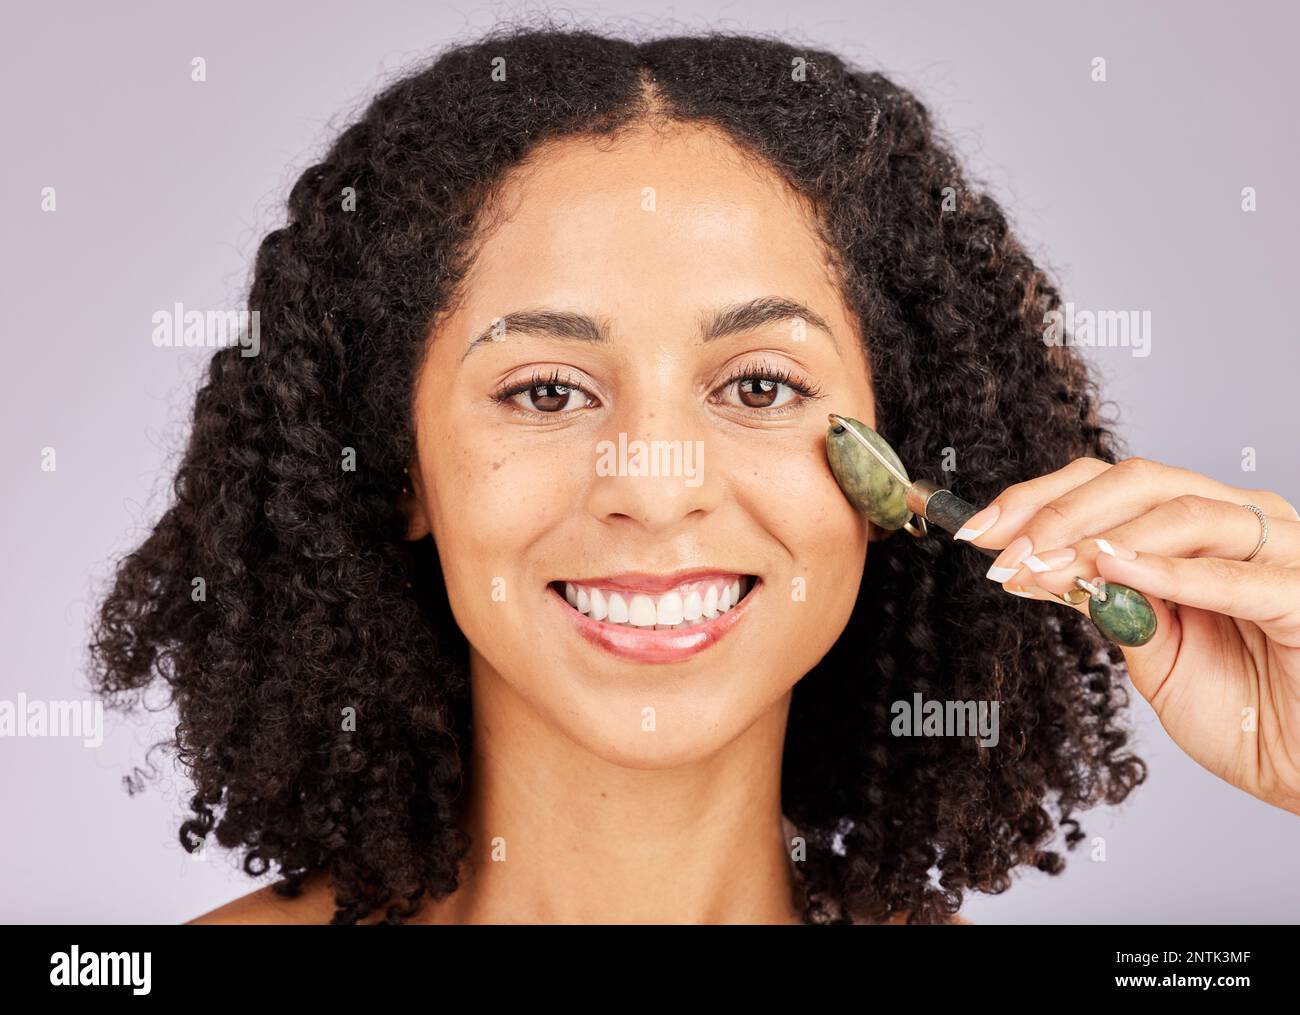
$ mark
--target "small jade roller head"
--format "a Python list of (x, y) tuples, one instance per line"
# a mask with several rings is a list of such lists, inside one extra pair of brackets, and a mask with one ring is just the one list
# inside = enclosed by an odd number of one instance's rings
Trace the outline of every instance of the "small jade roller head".
[(826, 440), (828, 461), (833, 475), (844, 494), (856, 509), (881, 528), (891, 530), (901, 529), (913, 515), (906, 502), (908, 485), (903, 483), (863, 445), (864, 440), (882, 454), (897, 470), (898, 476), (908, 477), (897, 455), (887, 442), (868, 426), (852, 418), (831, 414)]

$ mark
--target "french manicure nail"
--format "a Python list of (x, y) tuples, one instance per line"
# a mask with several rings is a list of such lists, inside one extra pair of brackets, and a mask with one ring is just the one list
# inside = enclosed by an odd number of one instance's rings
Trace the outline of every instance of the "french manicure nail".
[(1136, 559), (1137, 555), (1135, 551), (1101, 538), (1094, 538), (1099, 549), (1103, 552), (1121, 559), (1130, 560)]
[(1032, 549), (1032, 544), (1028, 537), (1023, 535), (1018, 537), (1009, 544), (996, 559), (993, 565), (989, 569), (986, 575), (989, 579), (999, 583), (1006, 582), (1018, 572), (1022, 562)]
[(1071, 546), (1027, 557), (1022, 563), (1036, 573), (1057, 570), (1074, 560), (1077, 554)]
[(991, 504), (972, 516), (954, 535), (954, 539), (971, 540), (981, 535), (993, 526), (1000, 515), (1000, 506), (996, 504)]

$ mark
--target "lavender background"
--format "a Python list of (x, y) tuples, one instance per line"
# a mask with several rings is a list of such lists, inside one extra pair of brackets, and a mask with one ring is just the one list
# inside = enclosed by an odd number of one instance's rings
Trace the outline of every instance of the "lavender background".
[[(547, 8), (534, 5), (321, 2), (275, 5), (229, 0), (221, 5), (9, 3), (0, 70), (4, 144), (0, 278), (6, 321), (0, 403), (5, 577), (0, 583), (0, 698), (85, 699), (84, 647), (89, 616), (114, 557), (132, 548), (163, 508), (198, 374), (211, 350), (155, 348), (150, 315), (179, 301), (195, 309), (239, 308), (259, 237), (279, 223), (290, 183), (382, 83), (444, 44), (472, 38), (501, 19)], [(1120, 348), (1090, 348), (1117, 405), (1130, 452), (1300, 500), (1300, 358), (1295, 312), (1296, 165), (1297, 7), (1284, 3), (1237, 2), (1214, 14), (1178, 3), (1051, 4), (697, 3), (686, 9), (612, 2), (553, 9), (599, 29), (760, 30), (835, 50), (916, 89), (1078, 308), (1151, 311), (1151, 355)], [(167, 754), (155, 755), (166, 777), (129, 798), (121, 780), (173, 726), (163, 710), (130, 723), (106, 712), (106, 741), (94, 750), (71, 738), (0, 739), (0, 921), (180, 922), (255, 888), (228, 853), (191, 861), (176, 841), (186, 785)], [(1168, 740), (1148, 705), (1134, 693), (1138, 746), (1153, 774), (1122, 808), (1091, 811), (1084, 827), (1106, 839), (1107, 862), (1092, 863), (1081, 849), (1058, 879), (1030, 872), (1002, 897), (971, 897), (963, 912), (977, 922), (1294, 922), (1300, 915), (1300, 819), (1262, 804), (1204, 772)], [(1108, 60), (1108, 82), (1090, 81), (1092, 57)], [(41, 211), (41, 189), (57, 188), (57, 212)], [(57, 472), (41, 471), (41, 448), (57, 449)], [(1258, 211), (1240, 210), (1244, 186), (1257, 188)], [(1258, 471), (1242, 473), (1242, 448), (1256, 448)], [(207, 82), (190, 81), (193, 57), (207, 60)]]

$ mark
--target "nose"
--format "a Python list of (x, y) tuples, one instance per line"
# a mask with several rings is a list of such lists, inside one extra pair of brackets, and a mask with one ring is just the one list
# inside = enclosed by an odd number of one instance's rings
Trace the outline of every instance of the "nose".
[(661, 402), (659, 409), (613, 419), (597, 441), (595, 460), (595, 478), (589, 488), (587, 507), (593, 516), (606, 523), (635, 523), (651, 533), (662, 533), (690, 519), (703, 519), (719, 505), (726, 490), (719, 463), (708, 458), (708, 428), (688, 411), (667, 411)]

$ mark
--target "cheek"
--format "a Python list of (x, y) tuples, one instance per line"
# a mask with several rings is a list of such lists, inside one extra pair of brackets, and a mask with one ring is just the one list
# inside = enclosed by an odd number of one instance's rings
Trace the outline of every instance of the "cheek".
[(824, 437), (817, 435), (793, 434), (768, 442), (734, 442), (731, 449), (733, 481), (747, 505), (767, 521), (773, 532), (796, 557), (814, 557), (829, 553), (865, 548), (867, 524), (846, 499), (831, 474), (824, 452)]
[(491, 577), (515, 574), (527, 548), (551, 528), (571, 515), (580, 501), (583, 467), (591, 464), (574, 446), (557, 434), (554, 440), (539, 440), (537, 435), (503, 434), (476, 426), (447, 430), (426, 445), (431, 449), (423, 469), (432, 491), (429, 506), (430, 522), (452, 596), (465, 586), (491, 582)]
[(738, 499), (790, 556), (788, 581), (803, 577), (809, 602), (820, 602), (825, 608), (842, 599), (850, 612), (860, 579), (867, 546), (868, 523), (847, 501), (831, 474), (824, 453), (824, 437), (818, 432), (811, 435), (793, 434), (768, 442), (736, 442), (729, 450), (733, 460), (732, 483)]

